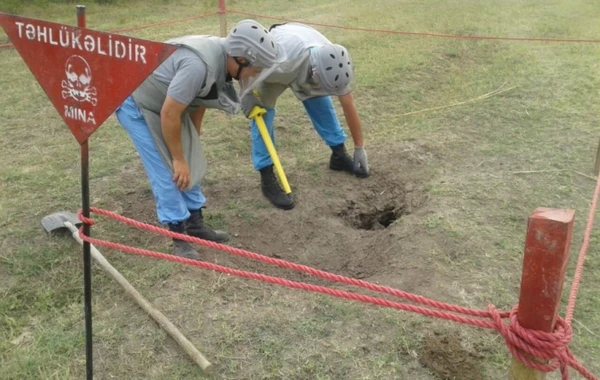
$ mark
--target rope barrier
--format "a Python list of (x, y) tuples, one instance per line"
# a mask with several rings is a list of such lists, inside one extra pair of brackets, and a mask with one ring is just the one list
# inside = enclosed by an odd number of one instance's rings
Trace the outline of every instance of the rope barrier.
[[(438, 33), (401, 31), (393, 30), (353, 27), (291, 19), (280, 17), (269, 16), (241, 11), (231, 10), (228, 9), (225, 13), (228, 13), (252, 17), (290, 22), (298, 22), (310, 25), (341, 29), (375, 33), (415, 36), (457, 39), (490, 40), (519, 41), (553, 42), (560, 43), (600, 43), (600, 40), (592, 39), (577, 39), (555, 38), (523, 37), (486, 36), (478, 35), (457, 35)], [(107, 31), (113, 33), (119, 33), (161, 26), (194, 20), (217, 15), (224, 13), (220, 11), (181, 19), (169, 20), (162, 22)], [(9, 43), (7, 44), (0, 44), (0, 49), (5, 48), (14, 47)]]
[(131, 31), (136, 30), (149, 28), (167, 25), (181, 22), (185, 22), (204, 18), (216, 15), (219, 13), (217, 12), (211, 12), (213, 13), (204, 14), (181, 19), (167, 21), (151, 24), (139, 26), (120, 29), (110, 31), (108, 32), (115, 33), (119, 33)]
[(371, 296), (343, 291), (306, 283), (298, 282), (276, 277), (231, 268), (206, 262), (184, 258), (163, 253), (146, 250), (121, 244), (88, 237), (80, 230), (79, 235), (83, 240), (96, 245), (144, 256), (165, 260), (216, 271), (240, 277), (247, 278), (284, 286), (292, 288), (316, 292), (342, 298), (405, 311), (409, 311), (431, 317), (435, 317), (452, 320), (456, 322), (468, 325), (490, 329), (495, 329), (494, 323), (487, 321), (475, 319), (429, 309), (413, 305), (391, 301)]
[[(80, 238), (90, 243), (139, 255), (156, 258), (217, 271), (228, 274), (293, 288), (316, 292), (350, 300), (417, 313), (423, 315), (473, 326), (496, 330), (502, 335), (512, 355), (525, 365), (543, 372), (552, 372), (560, 367), (563, 380), (569, 380), (568, 367), (572, 367), (589, 380), (599, 380), (575, 358), (569, 348), (572, 332), (570, 324), (559, 317), (554, 332), (549, 333), (525, 329), (518, 324), (516, 306), (509, 312), (500, 312), (491, 304), (487, 311), (471, 309), (436, 301), (395, 289), (322, 271), (306, 266), (287, 262), (248, 251), (174, 232), (134, 220), (106, 210), (92, 207), (90, 211), (140, 229), (155, 232), (161, 235), (186, 241), (233, 254), (305, 273), (330, 280), (360, 287), (377, 292), (388, 294), (444, 311), (437, 310), (405, 303), (395, 302), (380, 298), (285, 279), (231, 268), (201, 261), (193, 260), (84, 236), (83, 229), (79, 230)], [(84, 224), (94, 225), (93, 219), (84, 217), (79, 211), (79, 218)], [(532, 357), (549, 361), (547, 364), (537, 361)], [(504, 318), (509, 318), (510, 324), (503, 323)], [(600, 179), (595, 196), (600, 192)], [(470, 317), (489, 318), (489, 321)]]
[(286, 18), (261, 15), (247, 12), (232, 10), (226, 10), (229, 13), (259, 18), (276, 20), (288, 22), (295, 22), (324, 27), (349, 30), (387, 34), (433, 37), (441, 38), (460, 39), (491, 40), (524, 41), (553, 42), (582, 43), (600, 43), (600, 40), (588, 39), (568, 39), (548, 38), (526, 37), (509, 37), (495, 36), (465, 35), (455, 35), (438, 33), (399, 31), (394, 30), (376, 29), (344, 26), (291, 19)]
[(565, 318), (568, 324), (571, 324), (573, 317), (575, 307), (576, 299), (583, 270), (583, 266), (585, 261), (585, 257), (589, 246), (594, 219), (598, 200), (600, 193), (600, 175), (597, 180), (596, 186), (592, 200), (585, 229), (583, 241), (581, 246), (575, 271), (573, 283), (571, 289)]
[[(496, 329), (503, 337), (512, 355), (524, 365), (542, 372), (552, 372), (560, 368), (563, 380), (569, 380), (568, 366), (572, 367), (588, 380), (597, 380), (599, 379), (583, 366), (573, 355), (568, 346), (572, 338), (572, 328), (563, 318), (557, 317), (555, 331), (550, 333), (522, 328), (519, 324), (517, 318), (517, 310), (515, 306), (509, 315), (510, 325), (504, 323), (498, 314), (492, 314)], [(548, 360), (548, 365), (535, 359)]]
[[(349, 285), (361, 287), (369, 290), (394, 296), (439, 309), (471, 316), (489, 318), (490, 316), (489, 311), (485, 310), (476, 310), (431, 300), (424, 297), (388, 287), (374, 284), (366, 281), (347, 277), (327, 272), (302, 265), (262, 255), (249, 251), (209, 241), (196, 238), (189, 235), (175, 233), (165, 229), (137, 221), (109, 211), (92, 207), (90, 212), (105, 216), (136, 228), (157, 233), (164, 236), (187, 241), (192, 243), (219, 250), (232, 254), (293, 270), (331, 281), (339, 282)], [(502, 318), (506, 318), (510, 313), (506, 312), (501, 314)], [(86, 219), (81, 215), (79, 216), (81, 220)]]

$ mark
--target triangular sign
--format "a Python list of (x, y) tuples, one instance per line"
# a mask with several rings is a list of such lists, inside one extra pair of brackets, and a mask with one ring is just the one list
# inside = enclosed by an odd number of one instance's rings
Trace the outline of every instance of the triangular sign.
[(79, 143), (82, 144), (157, 67), (176, 50), (176, 46), (114, 34), (7, 14), (0, 12), (0, 24), (23, 59)]

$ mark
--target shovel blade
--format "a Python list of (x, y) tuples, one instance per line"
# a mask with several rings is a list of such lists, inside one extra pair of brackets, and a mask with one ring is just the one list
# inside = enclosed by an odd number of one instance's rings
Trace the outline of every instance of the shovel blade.
[(41, 223), (46, 232), (50, 233), (68, 229), (64, 224), (65, 222), (69, 222), (78, 227), (82, 225), (82, 223), (75, 214), (68, 212), (57, 212), (43, 217)]

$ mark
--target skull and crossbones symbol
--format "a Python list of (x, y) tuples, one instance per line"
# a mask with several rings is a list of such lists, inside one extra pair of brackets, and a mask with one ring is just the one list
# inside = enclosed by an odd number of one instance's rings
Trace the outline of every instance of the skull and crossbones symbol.
[(97, 102), (96, 94), (97, 96), (96, 88), (90, 85), (92, 78), (90, 66), (81, 56), (73, 55), (66, 61), (65, 68), (65, 73), (68, 80), (62, 80), (61, 85), (63, 89), (62, 94), (63, 99), (71, 98), (76, 100), (79, 102), (88, 102), (95, 106), (96, 106)]

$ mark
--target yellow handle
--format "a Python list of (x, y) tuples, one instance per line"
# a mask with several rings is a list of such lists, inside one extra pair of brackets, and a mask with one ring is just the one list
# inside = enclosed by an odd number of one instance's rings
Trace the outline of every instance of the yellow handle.
[(262, 115), (266, 113), (265, 109), (259, 106), (255, 106), (250, 113), (249, 117), (254, 119), (265, 144), (273, 162), (277, 175), (285, 193), (290, 195), (291, 190), (274, 146), (271, 139), (264, 121)]

